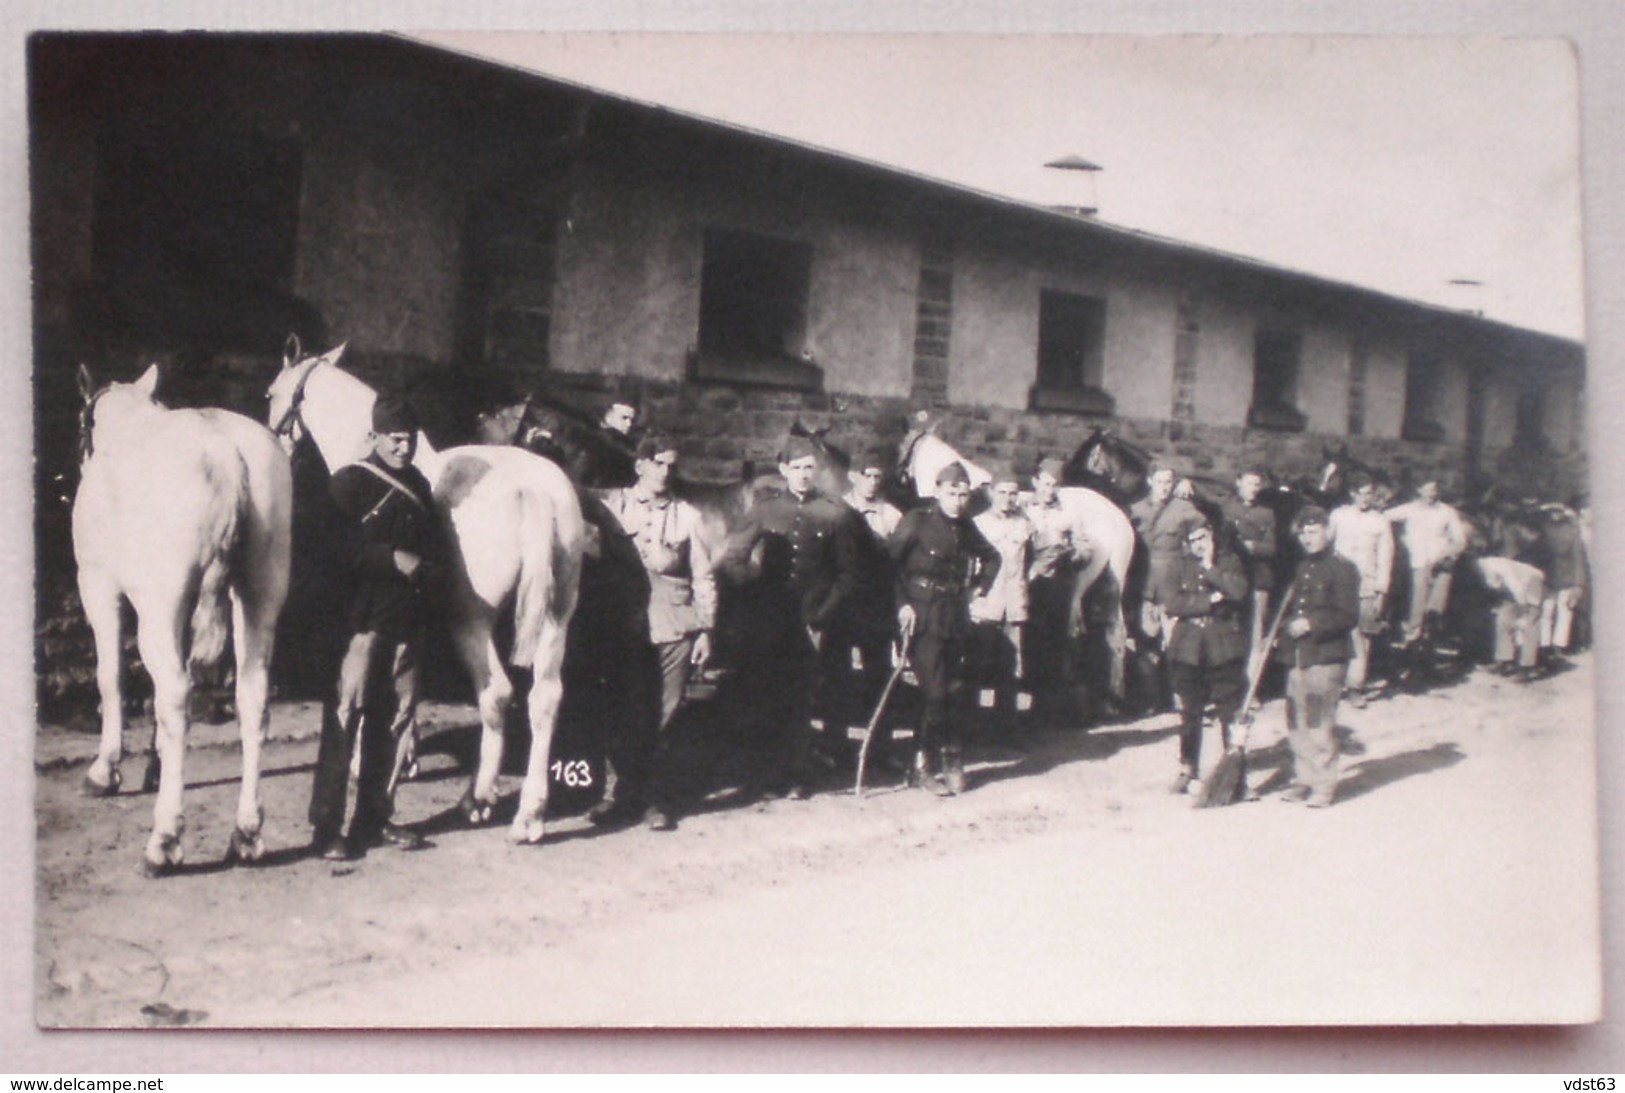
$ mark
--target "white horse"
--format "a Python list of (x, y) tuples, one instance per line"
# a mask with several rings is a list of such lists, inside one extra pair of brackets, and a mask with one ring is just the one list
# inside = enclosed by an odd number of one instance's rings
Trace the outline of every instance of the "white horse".
[[(1106, 637), (1111, 656), (1109, 683), (1112, 695), (1120, 700), (1124, 695), (1128, 631), (1123, 610), (1123, 599), (1135, 547), (1135, 532), (1122, 510), (1102, 493), (1082, 487), (1061, 487), (1057, 495), (1070, 532), (1069, 540), (1073, 556), (1078, 563), (1069, 599), (1069, 633), (1074, 640), (1085, 633), (1084, 597), (1104, 574), (1108, 581), (1102, 586), (1111, 597)], [(950, 463), (958, 461), (967, 469), (973, 488), (983, 489), (992, 481), (992, 474), (959, 453), (929, 429), (909, 433), (902, 444), (902, 471), (920, 498), (934, 497), (936, 474)]]
[(236, 820), (226, 859), (256, 861), (264, 854), (258, 771), (268, 703), (268, 668), (288, 583), (292, 487), (288, 460), (267, 428), (246, 417), (219, 409), (170, 410), (153, 400), (159, 373), (155, 364), (136, 383), (114, 383), (96, 392), (83, 365), (78, 376), (81, 397), (81, 480), (73, 506), (73, 539), (80, 596), (95, 638), (102, 727), (101, 745), (84, 781), (93, 796), (118, 793), (122, 744), (120, 599), (128, 598), (137, 615), (139, 651), (154, 686), (155, 750), (160, 766), (154, 826), (144, 854), (146, 871), (155, 876), (182, 863), (184, 760), (191, 664), (211, 664), (223, 654), (228, 637), (227, 600), (236, 662), (236, 702), (242, 737), (243, 774)]
[[(472, 678), (482, 725), (480, 763), (461, 807), (470, 823), (487, 823), (497, 798), (496, 783), (502, 760), (504, 720), (514, 690), (492, 636), (498, 612), (509, 607), (515, 616), (511, 664), (534, 669), (528, 704), (532, 743), (517, 814), (508, 834), (514, 842), (535, 843), (543, 839), (550, 750), (562, 693), (561, 671), (568, 627), (576, 606), (582, 557), (587, 545), (587, 529), (573, 485), (555, 463), (512, 446), (464, 446), (437, 453), (420, 432), (415, 462), (429, 481), (452, 536), (454, 571), (449, 589), (448, 620), (460, 655)], [(301, 361), (293, 345), (267, 394), (272, 428), (289, 448), (305, 432), (314, 440), (330, 472), (364, 457), (370, 449), (370, 422), (375, 393), (367, 384), (336, 366), (345, 346)]]

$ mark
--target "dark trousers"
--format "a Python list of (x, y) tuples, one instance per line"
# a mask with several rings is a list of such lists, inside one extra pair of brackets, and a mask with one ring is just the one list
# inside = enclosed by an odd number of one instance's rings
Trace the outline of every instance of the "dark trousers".
[(1210, 700), (1214, 705), (1221, 725), (1227, 728), (1235, 719), (1245, 688), (1244, 661), (1239, 659), (1216, 665), (1194, 665), (1171, 660), (1169, 667), (1172, 686), (1181, 703), (1180, 761), (1182, 766), (1194, 772), (1199, 769), (1204, 711)]
[(618, 641), (599, 647), (601, 654), (567, 678), (567, 687), (575, 687), (591, 700), (590, 716), (605, 757), (605, 799), (629, 808), (668, 803), (664, 798), (665, 786), (654, 776), (663, 680), (659, 652), (646, 636), (624, 632)]
[[(893, 632), (883, 625), (870, 621), (848, 623), (832, 628), (824, 639), (819, 658), (821, 698), (818, 708), (826, 723), (826, 733), (843, 742), (846, 728), (853, 725), (868, 725), (892, 671)], [(883, 718), (871, 748), (871, 756), (883, 752), (890, 739), (889, 722)]]
[(389, 820), (393, 812), (392, 786), (399, 733), (408, 726), (417, 691), (418, 644), (415, 634), (397, 640), (375, 632), (352, 634), (340, 665), (336, 687), (323, 706), (322, 728), (308, 817), (319, 839), (338, 835), (344, 822), (350, 761), (360, 732), (360, 759), (356, 808), (351, 829), (362, 832), (374, 830)]
[(917, 621), (910, 657), (921, 692), (922, 710), (916, 749), (930, 756), (936, 749), (958, 747), (962, 741), (954, 711), (962, 676), (969, 625), (967, 619), (962, 618), (965, 608), (956, 598), (944, 598), (915, 603)]

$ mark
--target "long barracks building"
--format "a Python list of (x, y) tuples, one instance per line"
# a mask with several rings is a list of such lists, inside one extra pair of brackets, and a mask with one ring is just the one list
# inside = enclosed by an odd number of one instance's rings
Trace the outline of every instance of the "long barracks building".
[[(72, 464), (72, 367), (83, 359), (105, 376), (130, 378), (151, 359), (169, 363), (174, 397), (259, 411), (286, 334), (349, 345), (348, 366), (377, 381), (475, 378), (496, 369), (521, 386), (588, 408), (611, 393), (632, 398), (680, 443), (695, 472), (731, 478), (745, 459), (770, 460), (791, 422), (830, 426), (836, 443), (896, 438), (920, 408), (942, 415), (945, 436), (971, 454), (1029, 465), (1042, 453), (1066, 453), (1103, 425), (1198, 472), (1224, 476), (1255, 460), (1288, 475), (1309, 472), (1328, 443), (1401, 473), (1428, 469), (1459, 489), (1497, 479), (1518, 490), (1560, 496), (1584, 486), (1584, 347), (1571, 341), (1015, 201), (388, 36), (41, 34), (29, 43), (37, 416), (42, 478)], [(42, 546), (54, 533), (42, 484)]]

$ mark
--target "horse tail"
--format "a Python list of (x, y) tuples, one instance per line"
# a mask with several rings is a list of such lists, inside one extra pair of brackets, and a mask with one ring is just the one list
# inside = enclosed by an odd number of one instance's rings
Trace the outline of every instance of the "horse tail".
[(533, 665), (541, 641), (549, 626), (564, 626), (574, 608), (581, 551), (571, 548), (568, 531), (562, 520), (563, 515), (546, 497), (539, 485), (518, 490), (520, 567), (514, 604), (515, 628), (510, 663), (520, 668)]
[(212, 463), (204, 470), (214, 498), (199, 542), (202, 565), (191, 622), (188, 658), (191, 664), (201, 666), (213, 664), (223, 656), (230, 633), (230, 605), (228, 593), (237, 565), (244, 525), (243, 517), (251, 503), (247, 470), (240, 458), (234, 456), (228, 481)]

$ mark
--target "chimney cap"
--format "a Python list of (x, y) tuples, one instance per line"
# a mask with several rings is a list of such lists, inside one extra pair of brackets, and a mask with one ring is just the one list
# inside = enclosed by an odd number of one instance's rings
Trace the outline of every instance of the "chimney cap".
[(1089, 171), (1099, 171), (1104, 170), (1101, 166), (1077, 154), (1071, 154), (1049, 162), (1044, 167), (1068, 170)]

